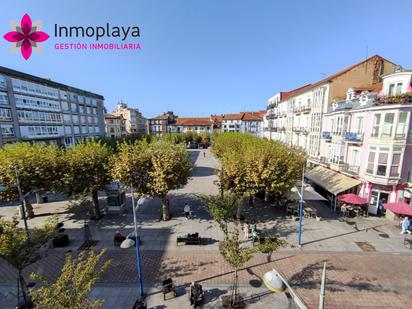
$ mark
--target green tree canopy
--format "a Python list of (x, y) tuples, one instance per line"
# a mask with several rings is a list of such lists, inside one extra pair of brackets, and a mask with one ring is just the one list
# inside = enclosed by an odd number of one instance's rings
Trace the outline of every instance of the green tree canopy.
[[(18, 199), (18, 192), (16, 186), (16, 172), (17, 170), (21, 189), (24, 196), (34, 191), (42, 189), (51, 190), (55, 189), (56, 179), (62, 178), (62, 171), (60, 167), (61, 164), (62, 150), (55, 146), (48, 146), (43, 144), (18, 142), (14, 144), (6, 144), (0, 151), (0, 184), (9, 188), (3, 192), (0, 192), (0, 198), (7, 200)], [(30, 204), (26, 200), (27, 212), (30, 218), (33, 214)]]
[(35, 308), (42, 309), (63, 309), (67, 308), (76, 309), (101, 308), (104, 300), (96, 299), (89, 299), (88, 296), (93, 286), (110, 264), (110, 260), (100, 263), (105, 251), (103, 250), (97, 254), (91, 250), (90, 253), (82, 252), (79, 256), (75, 258), (70, 255), (67, 255), (65, 264), (60, 275), (55, 283), (51, 284), (39, 275), (34, 274), (30, 275), (32, 279), (41, 280), (42, 286), (32, 292), (33, 301)]
[(17, 226), (18, 222), (16, 221), (10, 221), (0, 220), (0, 258), (4, 259), (9, 264), (18, 271), (18, 279), (23, 293), (23, 297), (26, 304), (30, 303), (30, 298), (26, 286), (25, 280), (22, 273), (23, 269), (28, 266), (41, 259), (41, 252), (45, 250), (44, 246), (53, 235), (56, 228), (57, 221), (57, 217), (51, 217), (43, 227), (32, 229), (29, 236), (25, 230)]
[(173, 143), (163, 141), (149, 144), (143, 142), (129, 145), (125, 144), (121, 145), (118, 155), (111, 158), (112, 174), (114, 180), (133, 188), (138, 193), (161, 198), (163, 203), (163, 219), (167, 221), (170, 217), (169, 208), (167, 201), (167, 194), (170, 190), (174, 190), (187, 183), (189, 177), (191, 172), (192, 164), (189, 156), (184, 146), (171, 144)]
[(64, 174), (60, 183), (59, 190), (69, 196), (73, 196), (84, 195), (89, 196), (93, 199), (94, 209), (94, 214), (96, 218), (102, 217), (98, 200), (98, 191), (104, 189), (105, 185), (111, 181), (109, 164), (110, 152), (108, 147), (99, 141), (87, 141), (69, 148), (65, 153), (64, 158), (64, 163), (62, 167)]

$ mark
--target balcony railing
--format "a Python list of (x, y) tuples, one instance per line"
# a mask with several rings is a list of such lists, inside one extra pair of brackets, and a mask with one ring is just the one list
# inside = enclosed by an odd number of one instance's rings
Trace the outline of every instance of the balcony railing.
[(363, 140), (363, 135), (362, 133), (346, 132), (345, 135), (345, 140), (349, 142), (362, 142)]
[(332, 135), (331, 132), (327, 131), (323, 131), (325, 132), (322, 132), (322, 138), (328, 141), (330, 141), (332, 139)]
[(307, 113), (311, 111), (311, 106), (302, 106), (301, 110), (303, 114), (304, 113)]
[(346, 163), (343, 166), (343, 171), (344, 171), (350, 174), (355, 175), (359, 175), (359, 173), (360, 167), (355, 165), (351, 165)]

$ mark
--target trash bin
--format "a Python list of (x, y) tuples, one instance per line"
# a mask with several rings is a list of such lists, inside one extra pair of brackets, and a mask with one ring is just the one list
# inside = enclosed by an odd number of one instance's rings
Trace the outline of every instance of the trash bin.
[(48, 197), (45, 195), (43, 195), (42, 198), (43, 203), (47, 203), (48, 201)]

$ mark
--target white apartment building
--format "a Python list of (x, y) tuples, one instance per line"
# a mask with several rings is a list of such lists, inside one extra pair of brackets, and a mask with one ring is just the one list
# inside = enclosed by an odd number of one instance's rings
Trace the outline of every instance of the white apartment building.
[(389, 61), (377, 55), (351, 66), (339, 72), (325, 78), (313, 84), (306, 85), (288, 92), (281, 92), (270, 98), (268, 102), (267, 116), (267, 126), (264, 133), (265, 137), (281, 141), (291, 145), (302, 147), (309, 154), (309, 162), (313, 164), (318, 164), (320, 160), (322, 125), (322, 117), (328, 110), (334, 101), (344, 99), (348, 88), (357, 86), (372, 85), (378, 83), (382, 74), (392, 72), (396, 65)]

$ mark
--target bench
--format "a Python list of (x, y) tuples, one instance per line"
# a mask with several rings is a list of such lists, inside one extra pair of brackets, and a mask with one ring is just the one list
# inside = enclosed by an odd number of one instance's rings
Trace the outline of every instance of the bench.
[(163, 280), (162, 285), (162, 291), (164, 299), (165, 301), (168, 294), (172, 294), (174, 298), (177, 295), (175, 286), (171, 278), (167, 278), (169, 279)]
[(200, 238), (198, 233), (194, 233), (192, 234), (188, 234), (184, 236), (178, 236), (177, 239), (177, 245), (179, 245), (179, 243), (183, 243), (186, 245), (200, 245), (201, 243), (201, 238)]

